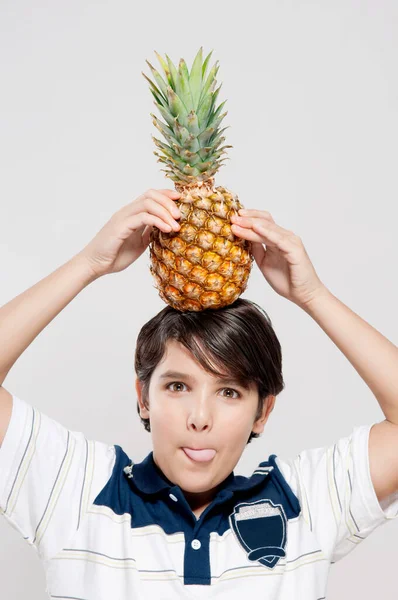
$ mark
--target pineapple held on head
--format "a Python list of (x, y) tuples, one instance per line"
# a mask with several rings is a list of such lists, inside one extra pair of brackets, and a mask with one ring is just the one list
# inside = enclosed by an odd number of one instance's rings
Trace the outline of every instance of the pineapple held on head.
[(156, 53), (165, 74), (165, 80), (147, 60), (157, 86), (143, 73), (150, 84), (155, 103), (166, 123), (151, 114), (154, 124), (166, 140), (167, 144), (153, 137), (154, 142), (162, 154), (155, 152), (159, 162), (167, 164), (166, 175), (175, 182), (175, 189), (182, 194), (176, 204), (181, 213), (179, 231), (164, 232), (154, 226), (150, 238), (150, 269), (160, 296), (166, 303), (181, 311), (199, 311), (210, 308), (217, 309), (232, 303), (245, 291), (254, 258), (251, 253), (251, 242), (235, 236), (232, 231), (230, 217), (243, 207), (234, 193), (221, 186), (214, 187), (214, 176), (222, 163), (221, 157), (230, 146), (221, 146), (225, 139), (222, 135), (226, 128), (219, 130), (220, 123), (227, 113), (221, 113), (225, 101), (216, 108), (215, 104), (221, 85), (216, 89), (217, 62), (206, 77), (206, 71), (212, 51), (203, 62), (201, 47), (189, 72), (184, 59), (180, 60), (178, 71), (166, 54), (166, 61)]

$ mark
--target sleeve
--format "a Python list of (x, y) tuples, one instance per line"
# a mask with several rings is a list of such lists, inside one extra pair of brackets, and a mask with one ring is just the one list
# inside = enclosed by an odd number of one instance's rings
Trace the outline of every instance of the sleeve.
[(304, 450), (296, 457), (287, 461), (277, 460), (278, 467), (299, 499), (302, 510), (302, 515), (311, 530), (316, 536), (322, 548), (330, 557), (332, 563), (336, 562), (349, 553), (378, 527), (398, 517), (398, 490), (379, 503), (371, 478), (369, 459), (369, 435), (372, 424), (355, 427), (350, 435), (339, 440), (334, 444), (328, 447)]
[(11, 419), (3, 443), (0, 448), (0, 512), (11, 525), (22, 534), (23, 538), (35, 549), (41, 559), (48, 560), (57, 554), (67, 543), (78, 529), (85, 514), (90, 505), (111, 476), (115, 461), (115, 447), (101, 442), (89, 440), (80, 432), (70, 431), (57, 422), (14, 395)]

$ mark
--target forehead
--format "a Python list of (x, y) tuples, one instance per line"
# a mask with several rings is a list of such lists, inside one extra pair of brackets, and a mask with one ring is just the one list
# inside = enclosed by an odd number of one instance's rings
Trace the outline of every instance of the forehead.
[(234, 384), (248, 390), (255, 385), (254, 382), (244, 382), (235, 377), (232, 373), (228, 373), (226, 369), (221, 370), (214, 363), (208, 354), (205, 355), (215, 369), (222, 374), (216, 375), (206, 370), (195, 358), (185, 346), (175, 340), (171, 340), (167, 344), (165, 356), (156, 369), (157, 374), (160, 380), (165, 380), (171, 378), (184, 378), (196, 383), (196, 377), (202, 376), (214, 379), (215, 383)]
[[(205, 372), (210, 375), (185, 346), (181, 343), (175, 340), (168, 340), (164, 357), (158, 366), (162, 371), (171, 367), (176, 370), (181, 367), (182, 367)], [(207, 359), (215, 370), (219, 371), (220, 369), (212, 359), (210, 353), (205, 351), (201, 344), (201, 348)]]

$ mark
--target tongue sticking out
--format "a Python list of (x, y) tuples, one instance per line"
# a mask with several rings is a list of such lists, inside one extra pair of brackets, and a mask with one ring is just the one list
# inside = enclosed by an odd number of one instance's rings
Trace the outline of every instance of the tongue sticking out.
[(183, 448), (184, 452), (192, 459), (199, 462), (203, 462), (211, 460), (215, 455), (216, 451), (213, 449), (194, 450), (187, 448)]

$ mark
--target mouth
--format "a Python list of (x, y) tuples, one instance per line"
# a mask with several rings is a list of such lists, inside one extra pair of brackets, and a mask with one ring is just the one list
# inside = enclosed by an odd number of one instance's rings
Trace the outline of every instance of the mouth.
[(206, 449), (196, 450), (189, 448), (182, 447), (182, 449), (186, 456), (191, 460), (195, 462), (210, 462), (214, 457), (217, 452), (213, 449)]

